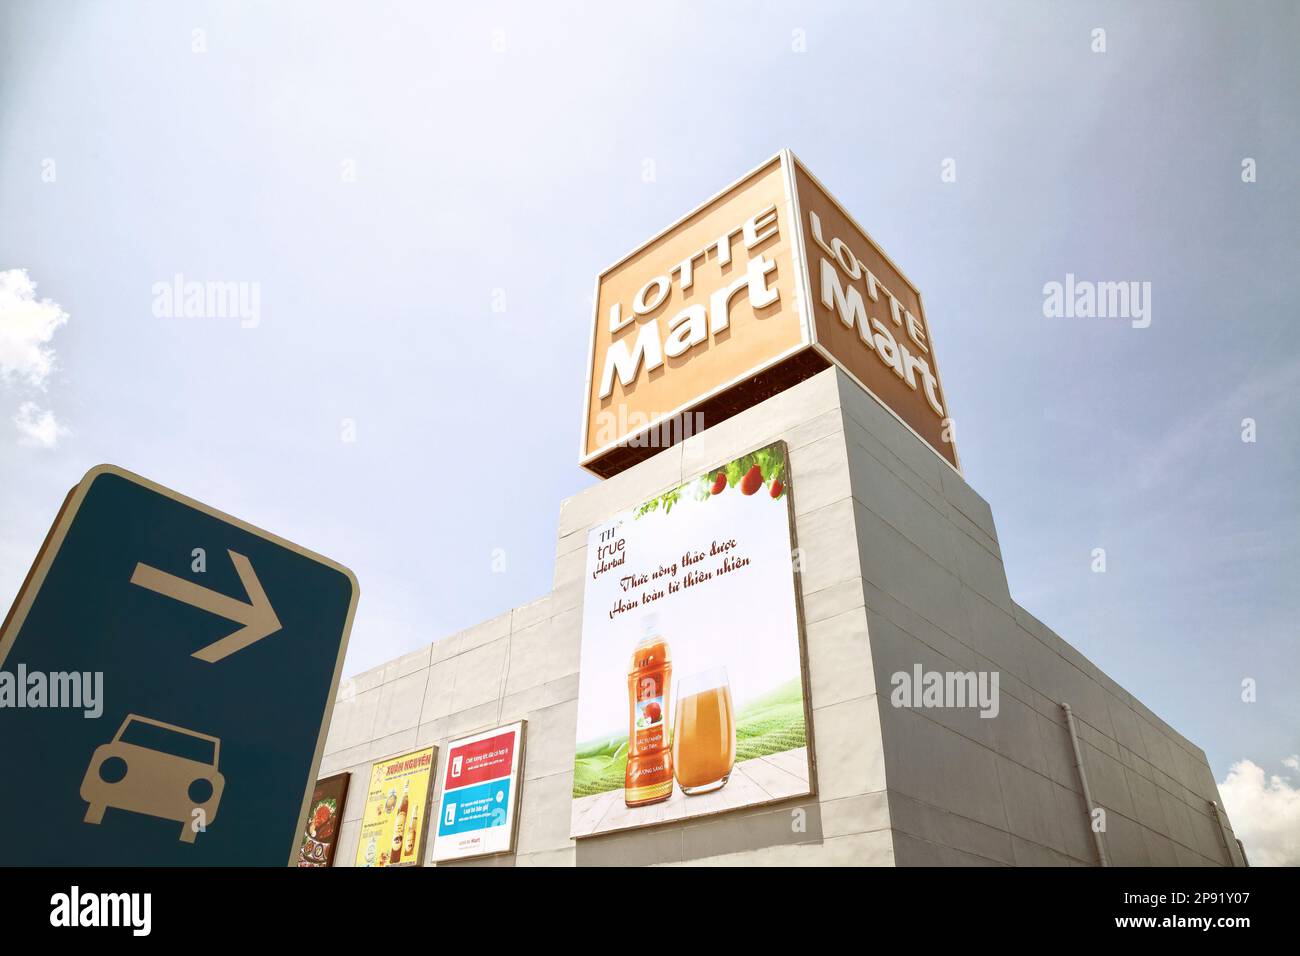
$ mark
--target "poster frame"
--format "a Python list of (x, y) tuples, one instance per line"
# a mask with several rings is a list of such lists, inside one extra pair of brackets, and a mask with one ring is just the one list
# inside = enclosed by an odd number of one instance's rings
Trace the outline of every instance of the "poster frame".
[[(437, 829), (434, 830), (430, 847), (431, 861), (436, 865), (448, 865), (466, 861), (513, 854), (517, 852), (519, 825), (524, 783), (524, 768), (527, 755), (527, 719), (520, 718), (488, 729), (466, 734), (447, 742), (445, 749), (448, 762), (455, 747), (472, 738), (490, 736), (497, 732), (517, 727), (515, 770), (512, 775), (511, 813), (510, 834), (507, 848), (441, 858), (437, 855)], [(441, 823), (442, 803), (446, 793), (445, 782), (447, 767), (443, 766), (439, 778), (441, 782), (438, 792), (438, 818)]]
[[(575, 833), (570, 819), (570, 838), (577, 842), (607, 838), (648, 829), (690, 825), (700, 821), (710, 821), (732, 814), (750, 813), (803, 801), (817, 801), (819, 793), (807, 634), (807, 623), (804, 605), (800, 564), (797, 558), (798, 538), (795, 503), (798, 487), (798, 482), (789, 444), (783, 437), (746, 445), (741, 451), (728, 454), (708, 467), (693, 471), (681, 484), (687, 484), (724, 467), (733, 461), (767, 448), (779, 447), (786, 463), (785, 497), (793, 579), (797, 641), (804, 714), (808, 775), (808, 790), (804, 793), (757, 803), (699, 813), (675, 819), (630, 824), (618, 828), (590, 833)], [(625, 513), (636, 509), (655, 495), (650, 495), (590, 525), (585, 529), (589, 544), (591, 533)]]
[(436, 743), (402, 749), (370, 761), (369, 768), (369, 776), (366, 781), (366, 801), (359, 819), (358, 842), (353, 858), (353, 866), (357, 868), (357, 860), (361, 852), (361, 835), (365, 825), (365, 815), (369, 797), (369, 788), (372, 781), (375, 766), (402, 757), (408, 757), (425, 750), (431, 750), (431, 769), (428, 783), (422, 804), (425, 809), (425, 813), (420, 825), (419, 843), (421, 850), (417, 860), (374, 868), (390, 869), (423, 867), (429, 851), (427, 838), (428, 828), (428, 808), (435, 790), (436, 770), (441, 754), (441, 749)]
[(309, 798), (308, 815), (315, 802), (316, 793), (322, 786), (340, 780), (342, 784), (337, 800), (338, 804), (337, 829), (324, 867), (303, 867), (301, 863), (301, 849), (306, 838), (309, 819), (304, 822), (298, 845), (299, 854), (296, 864), (297, 868), (333, 868), (336, 864), (351, 782), (352, 772), (345, 770), (318, 779), (315, 783)]

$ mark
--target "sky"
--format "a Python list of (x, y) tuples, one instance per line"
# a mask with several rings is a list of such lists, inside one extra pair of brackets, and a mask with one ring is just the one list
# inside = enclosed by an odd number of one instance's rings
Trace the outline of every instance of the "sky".
[[(91, 465), (112, 461), (329, 556), (356, 570), (363, 590), (345, 671), (353, 674), (550, 591), (559, 501), (594, 482), (576, 466), (593, 277), (599, 270), (783, 147), (793, 149), (922, 289), (968, 482), (992, 504), (1013, 596), (1206, 752), (1217, 779), (1240, 787), (1256, 818), (1290, 820), (1292, 862), (1300, 862), (1300, 624), (1300, 327), (1300, 124), (1300, 14), (1292, 3), (762, 3), (656, 4), (113, 3), (7, 0), (0, 16), (0, 595), (14, 595), (65, 493)], [(1150, 323), (1044, 315), (1045, 284), (1078, 279), (1150, 283)], [(175, 279), (243, 283), (244, 308), (202, 319), (168, 307), (162, 291)]]

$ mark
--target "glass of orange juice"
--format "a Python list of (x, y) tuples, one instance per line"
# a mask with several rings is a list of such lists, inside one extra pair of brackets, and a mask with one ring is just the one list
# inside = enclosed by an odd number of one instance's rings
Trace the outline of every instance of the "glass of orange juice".
[(695, 795), (715, 791), (726, 784), (734, 766), (736, 751), (736, 740), (732, 699), (725, 667), (718, 667), (686, 677), (680, 681), (677, 691), (676, 717), (673, 736), (673, 764), (678, 785), (686, 795)]

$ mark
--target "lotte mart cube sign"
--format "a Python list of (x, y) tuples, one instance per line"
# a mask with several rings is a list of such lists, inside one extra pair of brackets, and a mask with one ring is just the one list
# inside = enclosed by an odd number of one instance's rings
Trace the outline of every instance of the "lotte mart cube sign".
[(597, 281), (580, 462), (604, 478), (833, 364), (838, 366), (955, 470), (960, 468), (934, 347), (920, 292), (873, 240), (789, 151), (783, 151), (600, 274)]

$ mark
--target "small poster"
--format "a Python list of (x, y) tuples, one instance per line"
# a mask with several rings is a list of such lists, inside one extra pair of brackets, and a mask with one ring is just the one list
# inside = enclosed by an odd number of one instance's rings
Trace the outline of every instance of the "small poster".
[(359, 867), (402, 867), (423, 865), (429, 799), (431, 795), (437, 748), (433, 746), (374, 762), (372, 768), (355, 864)]
[(514, 844), (523, 750), (524, 721), (458, 739), (450, 744), (434, 847), (434, 861), (440, 862), (511, 851)]
[(299, 849), (297, 866), (303, 868), (329, 867), (333, 865), (337, 838), (342, 821), (350, 774), (345, 772), (318, 781), (313, 790), (304, 833)]

